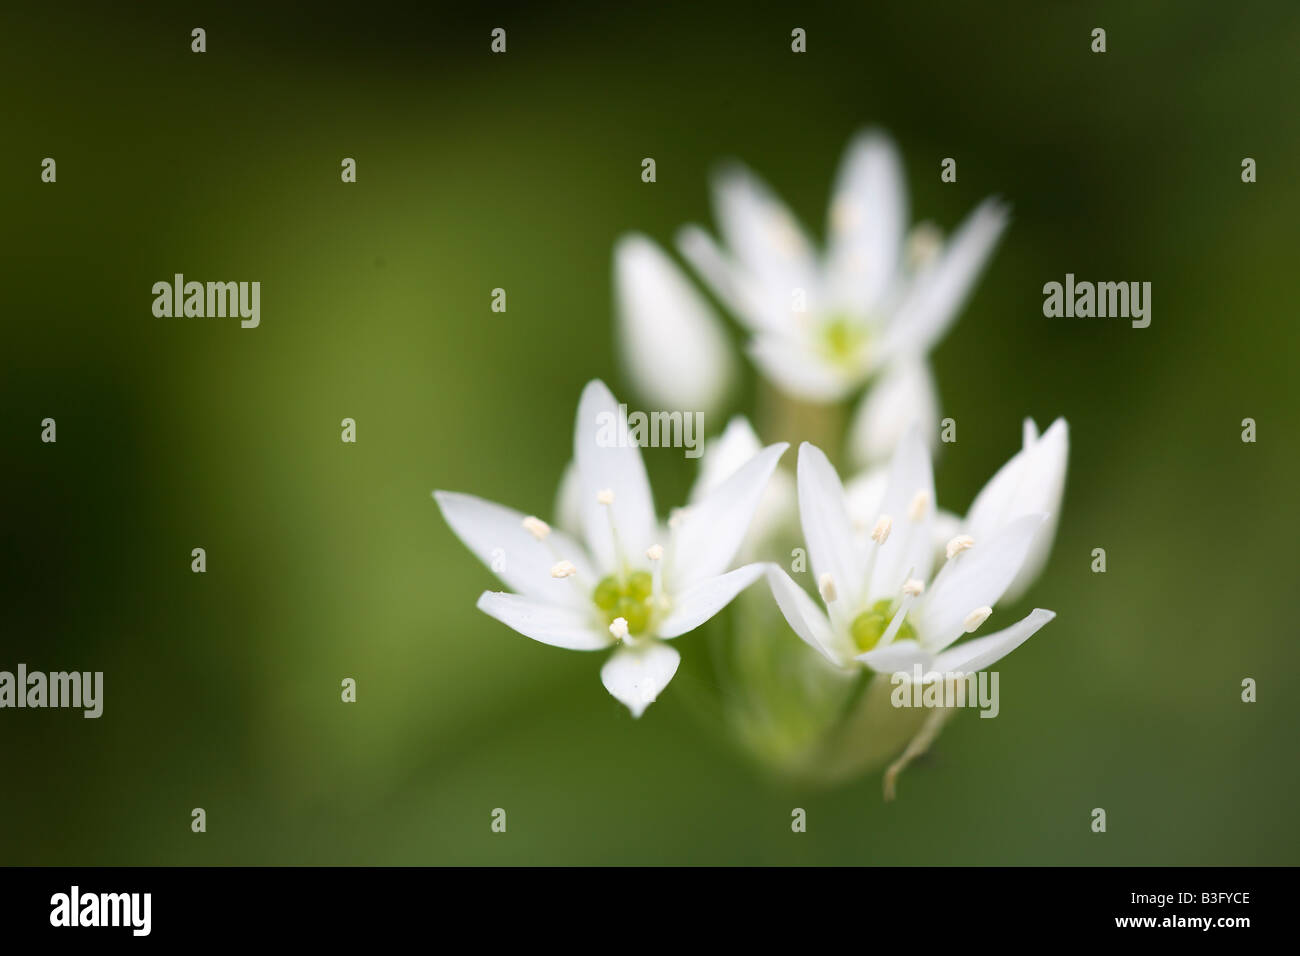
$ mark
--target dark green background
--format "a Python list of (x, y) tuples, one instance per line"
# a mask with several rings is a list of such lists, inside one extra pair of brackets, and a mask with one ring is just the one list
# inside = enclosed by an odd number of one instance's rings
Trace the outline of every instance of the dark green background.
[[(4, 508), (0, 668), (105, 670), (105, 716), (93, 722), (69, 711), (0, 711), (0, 863), (1297, 863), (1296, 653), (1296, 271), (1300, 144), (1295, 105), (1300, 9), (1295, 3), (1169, 3), (724, 7), (492, 6), (470, 12), (369, 3), (332, 11), (79, 5), (0, 13), (4, 318), (0, 352)], [(877, 775), (826, 793), (774, 787), (690, 712), (692, 637), (681, 676), (638, 723), (599, 686), (599, 658), (542, 647), (475, 612), (474, 598), (493, 581), (446, 528), (428, 494), (435, 487), (469, 491), (544, 515), (568, 455), (579, 388), (597, 375), (630, 400), (612, 349), (609, 262), (614, 238), (636, 228), (666, 243), (681, 222), (710, 222), (706, 176), (721, 158), (746, 159), (820, 235), (831, 176), (851, 133), (869, 123), (891, 130), (905, 155), (915, 216), (951, 228), (985, 194), (1007, 197), (1015, 219), (968, 309), (933, 357), (946, 411), (960, 426), (938, 472), (940, 503), (959, 510), (1018, 443), (1021, 416), (1069, 416), (1073, 443), (1066, 503), (1051, 565), (1029, 598), (1060, 617), (1004, 664), (999, 720), (957, 719), (885, 806)], [(199, 280), (261, 280), (263, 324), (152, 317), (150, 285), (177, 272)], [(1064, 277), (1153, 282), (1153, 324), (1043, 318), (1041, 285)], [(678, 453), (650, 453), (660, 508), (676, 503), (692, 474)], [(509, 29), (509, 53), (488, 54), (493, 26)], [(359, 183), (339, 183), (341, 157), (358, 159)], [(957, 157), (959, 183), (940, 184), (939, 161)], [(359, 703), (338, 702), (342, 677), (358, 679)], [(208, 29), (208, 53), (189, 53), (191, 27)], [(1089, 573), (1091, 548), (1107, 548), (1109, 573)], [(1092, 27), (1108, 29), (1109, 53), (1089, 52)], [(808, 30), (808, 54), (789, 53), (792, 27)], [(190, 808), (207, 808), (208, 833), (190, 833)], [(1091, 808), (1108, 810), (1109, 833), (1089, 832)], [(43, 417), (58, 419), (58, 444), (38, 441)], [(789, 832), (793, 806), (809, 810), (808, 833)], [(342, 417), (358, 420), (358, 444), (339, 442)], [(1259, 183), (1240, 182), (1242, 157), (1258, 159)], [(508, 810), (508, 834), (489, 832), (492, 808)], [(57, 158), (58, 183), (38, 181), (44, 156)], [(495, 286), (508, 289), (509, 313), (489, 312)], [(1239, 702), (1245, 676), (1259, 681), (1259, 703)], [(1260, 423), (1257, 445), (1239, 441), (1245, 416)], [(207, 548), (208, 574), (188, 570), (195, 546)], [(642, 157), (657, 159), (658, 182), (640, 182)]]

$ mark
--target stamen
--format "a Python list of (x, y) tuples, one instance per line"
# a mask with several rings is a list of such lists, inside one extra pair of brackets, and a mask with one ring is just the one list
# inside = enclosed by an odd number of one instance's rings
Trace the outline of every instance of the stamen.
[(924, 592), (925, 586), (924, 582), (918, 579), (912, 578), (908, 578), (904, 583), (902, 590), (905, 595), (915, 597), (920, 595)]
[(622, 617), (616, 617), (609, 626), (610, 633), (618, 640), (623, 640), (627, 638), (629, 634), (629, 628), (627, 620)]
[(550, 572), (552, 577), (558, 579), (569, 578), (577, 574), (577, 568), (572, 562), (565, 560), (561, 560), (552, 567)]
[(522, 525), (536, 540), (541, 541), (545, 539), (550, 533), (551, 529), (547, 523), (534, 516), (527, 516), (522, 520)]
[(975, 542), (973, 538), (969, 535), (962, 534), (953, 538), (947, 543), (946, 550), (947, 559), (951, 559), (960, 553), (974, 546)]
[(833, 578), (830, 573), (823, 573), (819, 579), (819, 590), (822, 596), (827, 603), (833, 602), (837, 600), (837, 592)]
[(971, 611), (965, 618), (963, 624), (966, 633), (972, 633), (980, 627), (989, 617), (992, 613), (991, 607), (984, 606)]
[(913, 521), (918, 521), (922, 519), (930, 502), (930, 496), (928, 490), (920, 490), (914, 496), (909, 507), (908, 517)]
[(652, 561), (659, 561), (663, 558), (664, 550), (662, 546), (658, 544), (654, 544), (647, 549), (646, 554), (647, 558)]
[(892, 527), (892, 519), (888, 514), (883, 514), (877, 521), (871, 534), (871, 539), (875, 541), (880, 545), (884, 545), (890, 534)]
[(604, 489), (599, 491), (598, 490), (596, 497), (599, 504), (607, 506), (612, 505), (614, 501), (614, 492), (610, 489)]

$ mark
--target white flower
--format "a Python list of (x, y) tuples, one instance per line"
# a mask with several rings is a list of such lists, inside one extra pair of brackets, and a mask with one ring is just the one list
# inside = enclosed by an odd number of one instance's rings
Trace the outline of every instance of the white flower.
[(817, 447), (804, 443), (800, 449), (797, 472), (800, 515), (814, 579), (823, 598), (824, 610), (778, 566), (769, 566), (768, 576), (772, 591), (789, 624), (804, 641), (841, 669), (865, 665), (878, 672), (906, 672), (919, 663), (924, 672), (969, 674), (989, 666), (1016, 648), (1056, 615), (1038, 608), (1017, 623), (995, 633), (957, 644), (958, 639), (979, 629), (1021, 569), (1047, 516), (1027, 513), (1008, 521), (986, 540), (964, 535), (949, 541), (945, 562), (931, 579), (935, 556), (932, 542), (935, 502), (929, 451), (914, 428), (903, 438), (890, 465), (879, 514), (869, 527), (850, 519), (845, 492), (833, 467)]
[(719, 317), (673, 262), (653, 241), (637, 233), (620, 238), (614, 252), (614, 278), (619, 351), (624, 369), (639, 395), (662, 408), (698, 411), (710, 416), (719, 410), (739, 372), (731, 344)]
[(664, 641), (693, 630), (718, 612), (763, 572), (759, 564), (726, 571), (740, 545), (766, 485), (786, 445), (774, 445), (764, 449), (696, 504), (677, 513), (666, 529), (657, 523), (650, 489), (639, 449), (629, 439), (610, 443), (611, 423), (618, 421), (616, 400), (602, 382), (592, 381), (583, 391), (575, 424), (574, 445), (582, 540), (530, 516), (470, 495), (440, 491), (433, 493), (449, 525), (466, 545), (514, 592), (484, 592), (477, 607), (524, 635), (549, 645), (578, 650), (599, 650), (619, 645), (602, 668), (601, 679), (608, 691), (638, 717), (673, 678), (680, 660), (678, 652)]
[[(1023, 426), (1024, 448), (1003, 465), (979, 492), (965, 518), (938, 508), (935, 513), (932, 534), (936, 554), (943, 554), (949, 541), (964, 533), (978, 540), (988, 540), (1010, 521), (1027, 514), (1044, 513), (1047, 517), (1021, 569), (1002, 597), (1005, 602), (1013, 602), (1023, 595), (1043, 569), (1054, 539), (1063, 495), (1069, 447), (1067, 421), (1059, 417), (1040, 437), (1033, 419), (1026, 418)], [(887, 480), (887, 468), (880, 467), (863, 471), (844, 485), (849, 516), (855, 526), (861, 527), (880, 513)]]
[(1068, 425), (1064, 418), (1058, 418), (1040, 437), (1033, 419), (1026, 418), (1023, 427), (1023, 447), (986, 484), (976, 497), (961, 526), (961, 531), (979, 540), (988, 538), (1022, 515), (1039, 512), (1049, 516), (1035, 539), (1026, 560), (1004, 595), (1006, 601), (1013, 601), (1023, 594), (1042, 571), (1054, 540), (1064, 488), (1069, 448)]
[[(923, 360), (956, 316), (1007, 223), (1006, 207), (991, 198), (980, 204), (945, 243), (933, 226), (922, 225), (908, 233), (907, 198), (901, 161), (891, 140), (878, 131), (868, 131), (854, 138), (841, 165), (830, 206), (828, 248), (820, 255), (787, 208), (753, 173), (737, 165), (719, 175), (714, 191), (718, 224), (726, 247), (725, 251), (699, 226), (687, 226), (678, 237), (679, 249), (752, 334), (749, 351), (764, 374), (792, 395), (818, 402), (841, 401), (877, 373), (890, 371), (895, 394), (908, 397), (907, 407), (932, 442), (931, 422), (919, 419), (934, 388)], [(888, 444), (887, 437), (857, 437), (853, 450), (871, 453)], [(863, 412), (867, 419), (892, 428), (895, 415)]]

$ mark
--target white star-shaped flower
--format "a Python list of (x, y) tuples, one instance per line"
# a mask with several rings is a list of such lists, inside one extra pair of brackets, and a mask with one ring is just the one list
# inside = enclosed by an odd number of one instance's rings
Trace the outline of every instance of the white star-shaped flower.
[(583, 390), (574, 430), (575, 489), (570, 494), (579, 511), (580, 534), (573, 536), (538, 519), (470, 495), (435, 490), (434, 495), (451, 529), (512, 591), (482, 593), (476, 606), (515, 630), (542, 643), (577, 650), (616, 648), (600, 671), (606, 689), (639, 717), (673, 678), (680, 661), (679, 652), (665, 641), (689, 632), (716, 614), (763, 572), (763, 565), (752, 564), (728, 571), (785, 445), (769, 445), (697, 503), (678, 511), (665, 527), (658, 523), (640, 451), (619, 423), (617, 401), (602, 382), (593, 381)]
[(885, 459), (912, 418), (899, 418), (899, 410), (935, 417), (918, 422), (929, 436), (937, 422), (937, 393), (924, 357), (951, 325), (1005, 227), (1008, 217), (1003, 203), (987, 198), (945, 242), (934, 226), (922, 224), (909, 232), (907, 195), (901, 161), (891, 140), (879, 131), (857, 135), (846, 151), (831, 198), (827, 249), (821, 254), (786, 207), (756, 175), (736, 164), (719, 175), (714, 188), (717, 221), (725, 249), (697, 225), (684, 228), (678, 238), (679, 250), (751, 333), (750, 354), (765, 375), (790, 394), (815, 402), (839, 402), (877, 374), (880, 381), (867, 395), (851, 430), (851, 451), (863, 460)]
[(995, 633), (956, 644), (959, 639), (980, 629), (1023, 567), (1048, 516), (1042, 513), (1021, 514), (1003, 523), (986, 540), (962, 533), (948, 541), (938, 573), (930, 576), (936, 561), (933, 543), (935, 500), (929, 452), (917, 429), (912, 429), (902, 440), (890, 465), (878, 513), (871, 523), (853, 522), (839, 477), (820, 449), (806, 443), (800, 447), (797, 474), (800, 515), (813, 575), (823, 600), (821, 607), (778, 566), (768, 566), (771, 589), (790, 626), (807, 643), (840, 668), (868, 667), (878, 672), (907, 672), (919, 663), (924, 673), (967, 674), (986, 668), (1016, 648), (1056, 615), (1038, 608), (1020, 621)]
[[(1023, 447), (994, 474), (977, 495), (965, 517), (937, 509), (932, 526), (936, 552), (942, 554), (948, 542), (963, 533), (981, 541), (988, 540), (1010, 521), (1023, 515), (1042, 512), (1049, 515), (1018, 574), (1002, 597), (1005, 602), (1014, 601), (1024, 594), (1044, 568), (1054, 538), (1064, 490), (1069, 450), (1068, 424), (1064, 418), (1057, 418), (1041, 436), (1033, 420), (1027, 417), (1023, 424)], [(887, 480), (887, 468), (881, 467), (864, 472), (850, 480), (845, 487), (849, 516), (856, 526), (866, 525), (879, 514)]]

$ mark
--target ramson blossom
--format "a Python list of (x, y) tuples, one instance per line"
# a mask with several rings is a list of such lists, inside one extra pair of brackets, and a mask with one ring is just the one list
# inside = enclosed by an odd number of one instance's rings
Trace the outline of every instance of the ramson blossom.
[[(1064, 490), (1069, 447), (1068, 423), (1060, 417), (1040, 436), (1033, 419), (1026, 418), (1023, 424), (1023, 448), (1003, 465), (978, 493), (965, 518), (937, 508), (932, 528), (936, 551), (942, 554), (950, 540), (960, 534), (967, 534), (978, 540), (988, 540), (1011, 520), (1027, 514), (1044, 513), (1048, 516), (1018, 574), (1002, 597), (1007, 603), (1021, 597), (1042, 571), (1054, 539)], [(845, 484), (847, 507), (851, 521), (859, 528), (872, 521), (880, 513), (887, 482), (887, 468), (879, 467), (861, 473)]]
[(515, 630), (542, 643), (577, 650), (615, 649), (601, 669), (601, 680), (608, 691), (638, 717), (673, 678), (681, 658), (667, 640), (689, 632), (716, 614), (763, 572), (759, 563), (728, 570), (786, 444), (765, 447), (701, 500), (677, 512), (665, 527), (658, 523), (640, 451), (627, 434), (609, 441), (619, 404), (602, 382), (592, 381), (583, 391), (574, 430), (575, 490), (571, 495), (578, 511), (579, 534), (571, 535), (536, 518), (470, 495), (440, 491), (433, 493), (452, 531), (510, 588), (509, 592), (484, 592), (476, 606)]
[(715, 185), (716, 216), (725, 249), (699, 227), (687, 226), (677, 239), (681, 252), (751, 333), (749, 352), (763, 373), (786, 392), (813, 402), (835, 402), (850, 396), (872, 376), (880, 376), (879, 385), (868, 394), (852, 428), (850, 450), (863, 459), (887, 457), (903, 429), (917, 422), (928, 437), (936, 434), (938, 398), (924, 357), (950, 326), (1006, 225), (1005, 206), (991, 198), (978, 205), (946, 243), (931, 224), (908, 229), (908, 205), (901, 161), (891, 141), (880, 132), (861, 133), (848, 147), (832, 196), (826, 251), (820, 254), (788, 209), (753, 173), (737, 165), (720, 174)]
[(1022, 514), (1001, 524), (986, 539), (963, 533), (948, 541), (938, 573), (931, 574), (936, 561), (933, 545), (935, 501), (929, 451), (915, 428), (904, 437), (890, 465), (878, 513), (870, 523), (853, 523), (839, 478), (824, 454), (812, 444), (801, 445), (797, 470), (800, 515), (814, 579), (822, 599), (821, 606), (776, 565), (768, 568), (771, 589), (789, 624), (804, 641), (841, 669), (865, 666), (877, 672), (908, 672), (918, 663), (926, 673), (967, 674), (986, 668), (1016, 648), (1056, 615), (1038, 608), (1020, 621), (992, 634), (957, 643), (963, 636), (978, 632), (1025, 564), (1048, 517), (1045, 513)]

